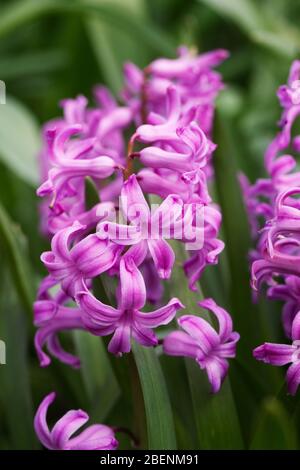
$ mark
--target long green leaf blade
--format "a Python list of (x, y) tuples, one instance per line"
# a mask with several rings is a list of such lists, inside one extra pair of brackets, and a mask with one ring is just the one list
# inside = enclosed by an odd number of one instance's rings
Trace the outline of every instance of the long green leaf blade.
[(148, 448), (154, 450), (159, 450), (176, 449), (176, 440), (171, 407), (166, 385), (162, 370), (158, 358), (153, 349), (143, 348), (135, 343), (133, 347), (134, 358), (137, 366), (143, 393), (147, 421), (148, 439)]
[(120, 390), (114, 374), (110, 365), (106, 350), (104, 346), (101, 338), (93, 336), (89, 333), (81, 331), (75, 331), (74, 334), (76, 347), (81, 361), (81, 371), (92, 411), (91, 414), (94, 420), (104, 421), (106, 417), (114, 406), (120, 395)]
[[(6, 424), (8, 429), (8, 437), (11, 443), (13, 449), (33, 449), (37, 447), (37, 441), (34, 434), (33, 427), (33, 412), (31, 392), (30, 387), (29, 364), (27, 345), (27, 336), (26, 319), (21, 308), (14, 291), (11, 287), (12, 281), (5, 271), (5, 263), (1, 271), (0, 308), (0, 339), (6, 343), (6, 365), (0, 365), (0, 393), (1, 407), (4, 411)], [(0, 253), (4, 255), (1, 248)]]
[(15, 173), (30, 185), (36, 186), (38, 182), (38, 174), (37, 155), (40, 148), (40, 140), (38, 126), (30, 112), (19, 102), (11, 97), (7, 97), (6, 104), (0, 106), (0, 159)]
[(0, 238), (2, 246), (5, 250), (8, 262), (20, 301), (24, 308), (29, 313), (30, 317), (32, 313), (32, 306), (34, 298), (34, 285), (32, 281), (32, 276), (27, 258), (25, 254), (26, 250), (24, 236), (19, 228), (13, 224), (1, 203), (0, 204)]

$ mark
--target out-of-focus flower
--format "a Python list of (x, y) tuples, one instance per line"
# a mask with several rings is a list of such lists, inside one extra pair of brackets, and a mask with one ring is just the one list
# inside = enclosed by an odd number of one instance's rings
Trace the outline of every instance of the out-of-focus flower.
[(38, 438), (45, 447), (51, 450), (115, 450), (118, 446), (118, 442), (115, 437), (113, 429), (107, 426), (100, 424), (91, 425), (75, 437), (71, 437), (90, 419), (87, 413), (81, 410), (70, 410), (61, 418), (56, 423), (50, 432), (47, 422), (47, 414), (49, 406), (54, 402), (56, 395), (52, 392), (43, 399), (36, 413), (34, 420), (34, 427)]
[(214, 112), (214, 101), (219, 92), (223, 88), (222, 77), (213, 68), (222, 63), (229, 56), (228, 51), (220, 49), (197, 55), (195, 51), (181, 46), (178, 51), (178, 58), (174, 59), (161, 58), (154, 61), (143, 71), (133, 64), (126, 64), (124, 70), (125, 81), (126, 85), (123, 93), (123, 97), (128, 105), (132, 109), (136, 123), (140, 124), (146, 112), (148, 117), (151, 113), (163, 114), (166, 107), (166, 91), (171, 86), (175, 86), (180, 96), (182, 112), (185, 115), (196, 110), (196, 119), (201, 128), (207, 135), (211, 135)]
[[(241, 181), (253, 235), (256, 240), (256, 247), (251, 253), (252, 267), (251, 271), (252, 285), (255, 290), (260, 289), (263, 283), (267, 285), (267, 294), (269, 299), (282, 300), (284, 304), (282, 314), (283, 327), (287, 337), (298, 340), (293, 332), (293, 325), (296, 320), (300, 307), (299, 287), (300, 283), (300, 232), (299, 228), (300, 216), (300, 205), (298, 197), (300, 192), (300, 173), (297, 169), (296, 158), (289, 153), (293, 151), (299, 152), (299, 135), (293, 137), (292, 128), (296, 119), (300, 114), (299, 84), (300, 72), (300, 61), (294, 61), (291, 67), (287, 85), (281, 86), (278, 91), (278, 96), (283, 109), (281, 119), (279, 124), (280, 130), (268, 147), (265, 154), (265, 167), (268, 177), (263, 179), (258, 179), (252, 186), (243, 175)], [(296, 347), (266, 343), (255, 350), (254, 355), (257, 359), (279, 365), (285, 354), (287, 361), (281, 363), (295, 362), (296, 353), (288, 361), (288, 351)], [(295, 393), (296, 389), (296, 365), (294, 364), (289, 368), (288, 379), (290, 393)]]

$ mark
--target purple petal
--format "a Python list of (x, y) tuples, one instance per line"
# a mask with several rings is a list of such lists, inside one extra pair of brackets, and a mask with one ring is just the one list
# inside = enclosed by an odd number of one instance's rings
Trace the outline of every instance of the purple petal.
[[(141, 269), (145, 282), (147, 293), (147, 301), (154, 304), (161, 300), (163, 293), (163, 286), (161, 280), (158, 275), (153, 262), (152, 259), (148, 259), (142, 264)], [(147, 243), (145, 243), (146, 247), (146, 253), (148, 250)]]
[(295, 341), (300, 340), (300, 312), (298, 312), (295, 317), (292, 323), (292, 328), (291, 332), (292, 340)]
[(198, 305), (213, 312), (218, 319), (219, 323), (219, 335), (222, 342), (227, 340), (230, 335), (231, 335), (232, 331), (232, 320), (230, 316), (224, 309), (220, 307), (215, 303), (213, 299), (209, 298), (205, 299), (198, 303)]
[(288, 390), (291, 395), (295, 395), (297, 391), (300, 381), (300, 361), (298, 361), (290, 366), (287, 371), (286, 378), (288, 386)]
[(44, 323), (46, 323), (54, 317), (57, 311), (57, 306), (56, 302), (49, 300), (39, 300), (34, 302), (33, 311), (34, 309), (34, 325), (36, 326), (40, 326)]
[(213, 51), (196, 56), (191, 55), (190, 52), (185, 52), (185, 54), (175, 59), (167, 59), (163, 58), (157, 59), (150, 64), (149, 69), (155, 75), (167, 78), (181, 77), (185, 77), (194, 73), (198, 73), (200, 71), (217, 65), (229, 56), (228, 51), (222, 49), (218, 49)]
[(154, 311), (145, 313), (137, 311), (135, 317), (138, 323), (146, 327), (151, 328), (157, 327), (161, 325), (165, 325), (169, 323), (173, 319), (176, 314), (177, 310), (185, 307), (177, 298), (172, 298), (166, 306), (160, 308)]
[(148, 347), (155, 346), (159, 343), (156, 336), (152, 330), (148, 328), (146, 328), (135, 322), (132, 328), (132, 335), (135, 340), (143, 346)]
[(148, 247), (158, 273), (159, 277), (163, 279), (167, 279), (171, 276), (171, 272), (175, 261), (175, 256), (173, 250), (169, 245), (164, 239), (150, 239), (146, 242), (148, 242)]
[(95, 330), (105, 328), (115, 324), (118, 320), (121, 315), (121, 312), (113, 307), (102, 303), (101, 301), (97, 299), (87, 290), (79, 292), (76, 296), (76, 300), (79, 306), (82, 310), (82, 318), (86, 326), (90, 329)]
[(106, 116), (101, 119), (97, 131), (97, 136), (99, 140), (103, 139), (108, 136), (111, 131), (115, 131), (116, 129), (120, 129), (127, 126), (131, 120), (132, 114), (131, 110), (125, 107), (117, 107), (113, 110)]
[(48, 427), (47, 422), (47, 412), (49, 407), (55, 399), (56, 395), (53, 391), (45, 397), (39, 406), (36, 412), (34, 419), (34, 428), (38, 438), (45, 447), (49, 449), (54, 449), (52, 442), (51, 434)]
[(293, 321), (295, 317), (299, 310), (299, 306), (297, 302), (293, 300), (286, 302), (284, 306), (283, 305), (282, 316), (282, 321), (285, 333), (288, 338), (292, 338), (292, 327)]
[(126, 353), (130, 352), (131, 348), (131, 344), (130, 340), (131, 334), (131, 327), (125, 321), (124, 323), (117, 327), (113, 336), (108, 346), (108, 351), (112, 353), (113, 354), (120, 356), (124, 353)]
[(167, 90), (167, 108), (168, 117), (166, 122), (162, 124), (150, 125), (152, 124), (145, 124), (138, 127), (136, 132), (139, 139), (144, 142), (149, 142), (149, 143), (161, 140), (169, 140), (176, 139), (176, 125), (178, 121), (180, 114), (180, 98), (178, 90), (173, 86), (169, 86)]
[(65, 351), (62, 347), (57, 336), (55, 334), (48, 336), (47, 343), (47, 348), (50, 354), (54, 357), (61, 361), (61, 362), (70, 366), (76, 369), (80, 367), (81, 363), (79, 358), (76, 356)]
[(72, 226), (61, 230), (55, 234), (53, 238), (51, 243), (52, 251), (56, 256), (63, 260), (69, 261), (70, 257), (69, 255), (70, 245), (71, 242), (77, 234), (82, 232), (86, 227), (77, 222), (74, 222)]
[(106, 240), (100, 240), (96, 234), (92, 234), (81, 241), (71, 250), (71, 257), (79, 271), (83, 274), (85, 278), (92, 278), (110, 269), (114, 265), (118, 258), (122, 249), (123, 248)]
[(183, 202), (179, 196), (172, 194), (167, 197), (160, 205), (155, 211), (151, 218), (151, 235), (156, 234), (161, 237), (165, 236), (171, 238), (172, 232), (171, 230), (178, 220), (178, 218), (182, 218)]
[(205, 367), (208, 377), (210, 383), (212, 388), (212, 393), (217, 393), (220, 389), (223, 381), (228, 371), (229, 366), (227, 361), (223, 359), (212, 359), (207, 362), (206, 361)]
[(166, 178), (152, 170), (147, 168), (144, 168), (138, 172), (138, 179), (142, 188), (145, 193), (152, 194), (156, 194), (162, 198), (166, 198), (170, 194), (179, 193), (185, 200), (188, 196), (188, 187), (183, 181), (178, 178), (175, 180)]
[(256, 359), (264, 362), (270, 364), (277, 366), (281, 366), (292, 362), (292, 356), (295, 351), (295, 348), (289, 345), (282, 344), (268, 343), (264, 343), (264, 344), (254, 349), (253, 354)]
[(82, 432), (77, 436), (70, 439), (64, 447), (67, 450), (115, 450), (118, 446), (118, 442), (115, 438), (114, 432), (110, 427), (103, 425), (96, 424), (90, 426)]
[(178, 319), (178, 323), (192, 338), (196, 340), (199, 346), (203, 351), (204, 353), (209, 354), (210, 351), (217, 347), (220, 343), (220, 338), (216, 332), (208, 322), (202, 318), (192, 315), (184, 315)]
[(184, 172), (188, 171), (191, 167), (192, 163), (190, 155), (181, 154), (175, 151), (165, 150), (158, 147), (153, 146), (144, 148), (140, 152), (140, 160), (146, 167), (151, 168), (158, 168), (156, 169), (164, 168), (179, 172)]
[(175, 356), (183, 356), (190, 357), (196, 359), (199, 355), (199, 353), (202, 358), (204, 356), (199, 348), (198, 344), (192, 337), (185, 333), (180, 331), (176, 331), (167, 335), (164, 340), (163, 345), (163, 349), (165, 354)]
[(119, 308), (123, 310), (138, 310), (144, 306), (146, 302), (146, 289), (143, 277), (141, 273), (131, 258), (123, 258), (120, 263), (120, 286), (121, 290), (120, 303)]
[(219, 345), (215, 352), (218, 356), (218, 357), (227, 358), (234, 358), (236, 355), (236, 343), (240, 340), (240, 336), (237, 332), (233, 332), (227, 340), (227, 342)]
[(124, 259), (131, 258), (134, 262), (136, 266), (140, 266), (144, 261), (148, 253), (148, 246), (146, 240), (141, 240), (140, 242), (130, 247), (123, 256)]
[(63, 363), (68, 358), (69, 358), (67, 363), (77, 368), (79, 363), (78, 359), (71, 355), (60, 354), (60, 346), (53, 341), (53, 336), (64, 330), (85, 329), (78, 309), (63, 307), (59, 307), (58, 311), (55, 317), (44, 325), (39, 328), (35, 335), (34, 342), (36, 350), (40, 363), (41, 367), (45, 367), (49, 365), (51, 361), (47, 354), (42, 349), (45, 343), (47, 343), (50, 339), (50, 348)]
[(100, 239), (104, 240), (106, 239), (111, 240), (115, 243), (126, 246), (127, 245), (131, 245), (136, 244), (141, 242), (141, 230), (136, 226), (127, 225), (123, 224), (119, 224), (112, 222), (101, 222), (97, 227), (97, 235)]
[(191, 258), (184, 262), (184, 269), (185, 273), (188, 278), (189, 282), (189, 287), (192, 291), (196, 292), (199, 288), (197, 285), (197, 283), (206, 265), (206, 253), (200, 251), (191, 257)]
[(53, 428), (51, 434), (54, 446), (58, 449), (64, 449), (70, 437), (81, 427), (88, 421), (89, 417), (85, 411), (79, 410), (70, 410), (61, 418), (57, 422)]
[(44, 252), (41, 256), (41, 260), (47, 269), (56, 280), (61, 280), (69, 276), (74, 275), (74, 267), (72, 262), (67, 260), (57, 260), (54, 253), (50, 251)]
[(145, 198), (141, 189), (138, 183), (135, 175), (131, 175), (128, 180), (124, 182), (123, 187), (121, 193), (121, 201), (123, 213), (130, 222), (135, 222), (138, 218), (139, 222), (141, 219), (145, 222), (149, 221), (150, 213), (149, 208)]

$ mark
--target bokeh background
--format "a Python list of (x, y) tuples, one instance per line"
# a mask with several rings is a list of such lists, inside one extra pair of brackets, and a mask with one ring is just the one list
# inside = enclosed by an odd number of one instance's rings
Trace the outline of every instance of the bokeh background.
[[(39, 280), (45, 273), (38, 258), (49, 243), (40, 236), (38, 228), (38, 200), (34, 193), (39, 181), (37, 158), (40, 142), (40, 125), (60, 114), (59, 101), (82, 93), (91, 99), (93, 86), (98, 83), (106, 84), (117, 95), (122, 87), (122, 63), (132, 61), (142, 67), (158, 56), (174, 57), (177, 47), (182, 44), (205, 51), (215, 48), (227, 48), (231, 57), (220, 67), (226, 86), (218, 101), (218, 111), (222, 121), (222, 132), (215, 140), (222, 145), (223, 158), (219, 157), (215, 191), (224, 215), (223, 237), (226, 242), (226, 249), (219, 267), (210, 267), (203, 280), (203, 290), (232, 311), (236, 327), (242, 334), (241, 359), (236, 362), (231, 373), (235, 401), (245, 448), (297, 448), (299, 429), (299, 399), (286, 396), (283, 372), (252, 364), (250, 347), (258, 345), (253, 331), (260, 330), (262, 340), (281, 339), (279, 325), (280, 306), (262, 299), (258, 305), (252, 305), (248, 275), (247, 252), (251, 245), (249, 230), (242, 205), (236, 175), (240, 169), (252, 180), (263, 175), (263, 152), (275, 133), (280, 110), (276, 96), (276, 88), (286, 80), (291, 61), (300, 56), (300, 3), (293, 0), (146, 0), (0, 0), (0, 79), (6, 83), (7, 103), (0, 106), (0, 336), (7, 344), (7, 365), (0, 365), (0, 449), (39, 449), (32, 427), (33, 413), (42, 398), (52, 390), (57, 390), (59, 395), (53, 411), (53, 418), (72, 407), (81, 407), (91, 414), (92, 419), (132, 427), (132, 399), (125, 400), (103, 346), (98, 339), (75, 333), (72, 338), (83, 363), (81, 372), (73, 371), (54, 360), (50, 368), (40, 370), (33, 346), (32, 303)], [(179, 448), (199, 448), (187, 397), (185, 372), (176, 375), (177, 364), (165, 358), (162, 362), (172, 403)], [(213, 448), (234, 447), (221, 436), (216, 436)], [(199, 410), (205, 414), (210, 406), (199, 401)], [(130, 447), (129, 439), (121, 438), (121, 447)], [(224, 418), (224, 436), (228, 431), (228, 422)], [(229, 408), (225, 398), (222, 407)]]

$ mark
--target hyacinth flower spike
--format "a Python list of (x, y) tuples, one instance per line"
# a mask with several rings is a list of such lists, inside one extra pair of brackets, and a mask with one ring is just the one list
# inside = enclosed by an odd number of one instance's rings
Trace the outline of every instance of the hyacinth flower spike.
[(271, 343), (265, 343), (253, 350), (253, 354), (256, 359), (275, 366), (281, 366), (291, 364), (287, 370), (286, 379), (289, 393), (292, 395), (296, 394), (300, 381), (300, 312), (298, 312), (293, 321), (291, 331), (292, 345)]
[(81, 410), (70, 410), (61, 418), (57, 422), (50, 432), (47, 422), (47, 414), (49, 406), (54, 402), (56, 395), (53, 391), (43, 399), (37, 411), (34, 420), (34, 428), (38, 438), (45, 447), (51, 450), (115, 450), (118, 446), (118, 442), (115, 437), (113, 429), (107, 426), (100, 424), (91, 425), (79, 434), (74, 437), (71, 436), (89, 420), (88, 414)]
[(143, 277), (132, 259), (127, 257), (122, 259), (120, 263), (120, 285), (118, 299), (118, 309), (104, 304), (97, 299), (87, 290), (79, 292), (76, 296), (77, 302), (82, 312), (82, 319), (87, 329), (92, 333), (96, 335), (103, 336), (114, 333), (108, 347), (109, 352), (119, 356), (131, 350), (131, 337), (140, 344), (147, 347), (155, 346), (158, 344), (158, 340), (152, 329), (162, 325), (168, 324), (174, 317), (177, 310), (184, 307), (177, 298), (171, 299), (168, 304), (154, 311), (144, 313), (140, 311), (144, 306), (146, 302), (146, 289)]
[(219, 324), (219, 333), (204, 319), (193, 315), (184, 315), (177, 320), (178, 324), (185, 331), (175, 331), (166, 336), (164, 340), (163, 347), (165, 354), (169, 355), (190, 357), (196, 360), (201, 369), (205, 369), (211, 386), (212, 392), (217, 394), (228, 372), (229, 364), (227, 359), (235, 357), (236, 351), (236, 344), (240, 337), (238, 333), (233, 331), (232, 321), (230, 316), (224, 309), (220, 307), (211, 299), (206, 299), (198, 303), (201, 307), (209, 310), (214, 313), (218, 320)]

